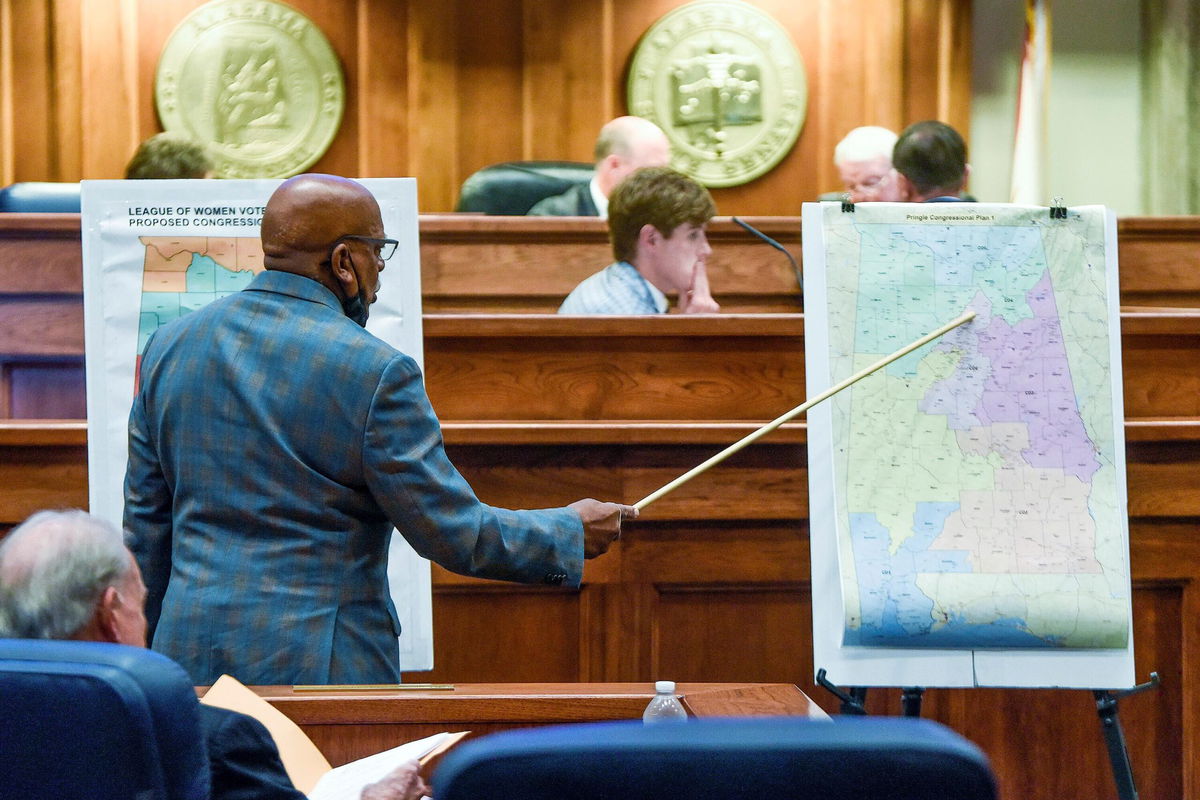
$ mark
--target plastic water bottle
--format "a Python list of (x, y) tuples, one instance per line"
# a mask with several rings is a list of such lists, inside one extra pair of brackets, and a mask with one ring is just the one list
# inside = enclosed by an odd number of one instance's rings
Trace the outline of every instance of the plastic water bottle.
[(655, 686), (655, 697), (651, 700), (643, 714), (643, 720), (645, 724), (654, 724), (666, 722), (684, 722), (687, 718), (687, 712), (675, 695), (675, 683), (671, 681), (656, 681)]

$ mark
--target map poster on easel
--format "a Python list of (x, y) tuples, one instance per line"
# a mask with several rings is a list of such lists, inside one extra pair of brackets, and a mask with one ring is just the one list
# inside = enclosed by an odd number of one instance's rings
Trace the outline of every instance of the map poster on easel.
[[(264, 267), (259, 227), (264, 206), (280, 180), (176, 180), (82, 181), (82, 239), (88, 433), (89, 499), (91, 511), (120, 527), (124, 503), (123, 484), (128, 452), (127, 427), (141, 354), (150, 335), (159, 327), (218, 298), (242, 290)], [(423, 348), (415, 179), (379, 178), (360, 181), (377, 199), (387, 235), (401, 241), (383, 279), (367, 330), (421, 363)], [(403, 632), (398, 641), (401, 670), (431, 670), (433, 661), (430, 565), (399, 535), (392, 535), (388, 558), (388, 580)]]
[(809, 397), (971, 309), (975, 319), (851, 386), (808, 412), (809, 490), (815, 665), (839, 685), (859, 686), (1124, 688), (1134, 683), (1115, 219), (1104, 207), (1078, 207), (1055, 219), (1047, 208), (967, 203), (912, 204), (860, 203), (845, 211), (838, 203), (809, 203), (803, 208), (806, 368)]

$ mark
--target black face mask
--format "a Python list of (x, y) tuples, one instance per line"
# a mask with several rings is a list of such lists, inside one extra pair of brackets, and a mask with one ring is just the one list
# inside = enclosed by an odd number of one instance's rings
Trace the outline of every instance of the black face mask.
[(361, 327), (365, 328), (369, 315), (369, 307), (362, 301), (362, 292), (360, 288), (360, 291), (355, 297), (342, 300), (341, 304), (344, 315), (356, 323)]
[[(352, 298), (348, 298), (342, 297), (341, 304), (344, 315), (360, 326), (365, 328), (369, 315), (369, 307), (363, 300), (363, 292), (360, 281), (360, 289), (357, 295)], [(351, 270), (355, 268), (351, 258)], [(356, 269), (355, 273), (357, 277)]]

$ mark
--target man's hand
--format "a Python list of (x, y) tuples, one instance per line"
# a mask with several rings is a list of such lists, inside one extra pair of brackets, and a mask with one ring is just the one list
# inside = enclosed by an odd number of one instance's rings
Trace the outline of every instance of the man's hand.
[(705, 261), (701, 260), (697, 264), (693, 273), (692, 282), (688, 290), (679, 299), (679, 312), (687, 314), (706, 314), (717, 313), (721, 310), (719, 305), (712, 296), (707, 277)]
[(584, 528), (584, 554), (586, 559), (594, 558), (606, 552), (612, 542), (620, 537), (622, 519), (635, 519), (640, 512), (632, 506), (589, 499), (578, 500), (568, 506), (580, 514)]
[(377, 782), (364, 787), (361, 796), (361, 800), (418, 800), (432, 795), (431, 790), (420, 774), (420, 764), (414, 760), (401, 765)]

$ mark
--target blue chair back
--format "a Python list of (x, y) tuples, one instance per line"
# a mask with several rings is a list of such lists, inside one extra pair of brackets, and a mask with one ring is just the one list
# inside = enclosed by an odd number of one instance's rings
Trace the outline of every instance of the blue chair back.
[(81, 213), (80, 189), (80, 183), (34, 182), (18, 182), (0, 189), (0, 212), (27, 213)]
[(576, 184), (587, 183), (593, 175), (594, 165), (589, 163), (558, 161), (516, 161), (496, 164), (485, 167), (474, 173), (463, 183), (455, 210), (462, 212), (480, 212), (490, 215), (525, 215), (539, 200), (565, 192)]
[(60, 800), (205, 800), (209, 797), (210, 774), (195, 691), (183, 670), (171, 660), (145, 649), (100, 643), (0, 639), (0, 798), (53, 798)]
[(832, 722), (793, 717), (693, 719), (681, 724), (645, 726), (639, 721), (549, 727), (504, 732), (466, 743), (448, 753), (432, 779), (437, 800), (547, 800), (565, 798), (573, 800), (688, 800), (695, 798), (735, 800), (996, 800), (994, 780), (986, 759), (975, 746), (948, 728), (927, 720), (903, 718), (847, 718)]

